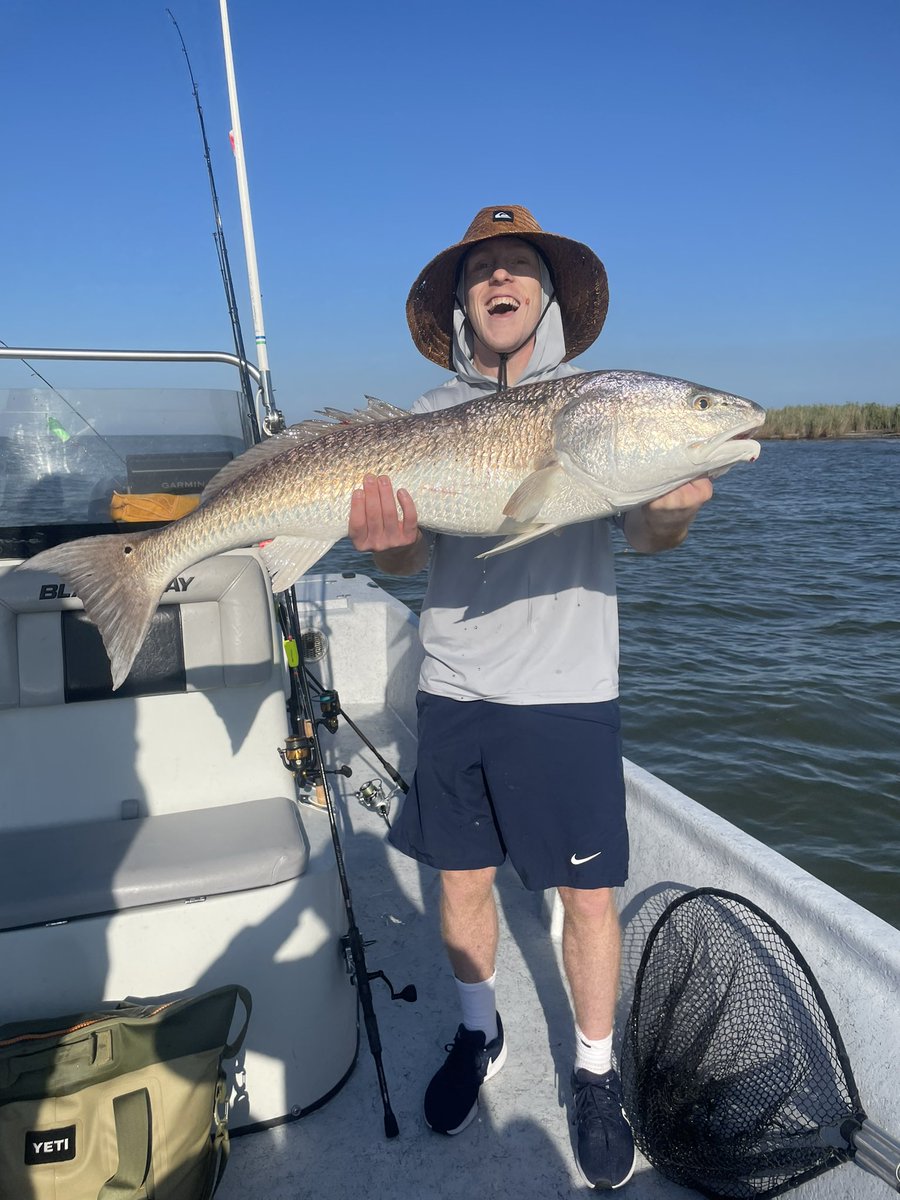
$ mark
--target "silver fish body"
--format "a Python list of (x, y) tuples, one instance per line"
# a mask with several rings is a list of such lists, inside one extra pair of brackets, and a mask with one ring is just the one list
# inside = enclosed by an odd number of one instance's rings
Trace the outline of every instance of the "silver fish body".
[(336, 414), (338, 423), (308, 422), (247, 452), (214, 480), (196, 511), (156, 531), (82, 539), (50, 549), (23, 564), (26, 569), (55, 571), (74, 589), (100, 632), (110, 658), (114, 688), (126, 679), (164, 589), (182, 569), (219, 552), (274, 539), (262, 552), (276, 592), (288, 587), (346, 533), (351, 496), (366, 474), (386, 475), (412, 495), (422, 527), (448, 534), (504, 537), (488, 554), (500, 553), (566, 525), (633, 508), (700, 476), (720, 474), (734, 463), (757, 457), (760, 445), (744, 436), (764, 422), (765, 412), (753, 402), (678, 379), (632, 371), (599, 371), (531, 384), (432, 413), (410, 414), (373, 401), (363, 414)]

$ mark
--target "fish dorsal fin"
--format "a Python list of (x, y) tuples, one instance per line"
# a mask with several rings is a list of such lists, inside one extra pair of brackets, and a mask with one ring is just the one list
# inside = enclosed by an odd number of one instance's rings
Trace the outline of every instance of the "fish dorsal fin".
[(408, 412), (380, 399), (366, 395), (367, 408), (355, 410), (343, 410), (327, 406), (318, 412), (325, 420), (315, 418), (290, 426), (280, 437), (289, 436), (299, 442), (305, 442), (333, 431), (336, 427), (349, 425), (368, 424), (387, 421), (411, 415)]
[(406, 411), (373, 397), (366, 396), (367, 408), (347, 412), (333, 408), (326, 408), (320, 411), (326, 419), (313, 418), (290, 426), (284, 431), (250, 448), (220, 470), (207, 485), (201, 495), (200, 503), (204, 504), (238, 479), (261, 464), (291, 449), (332, 432), (342, 426), (386, 421), (409, 415)]
[(366, 395), (367, 406), (365, 409), (353, 410), (348, 412), (328, 407), (318, 411), (341, 424), (354, 423), (367, 423), (390, 420), (400, 417), (409, 416), (408, 412), (389, 403), (372, 396)]
[(545, 502), (554, 495), (564, 480), (565, 472), (558, 462), (554, 461), (532, 472), (514, 492), (503, 509), (504, 515), (524, 525), (535, 520)]
[(334, 540), (321, 540), (283, 535), (261, 545), (259, 549), (269, 575), (273, 592), (280, 592), (289, 588), (334, 545)]

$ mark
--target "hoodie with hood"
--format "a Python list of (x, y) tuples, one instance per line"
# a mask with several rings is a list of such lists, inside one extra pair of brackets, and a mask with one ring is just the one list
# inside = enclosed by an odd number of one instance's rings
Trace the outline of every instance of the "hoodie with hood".
[[(476, 556), (496, 544), (497, 539), (433, 535), (428, 585), (420, 619), (420, 634), (425, 653), (420, 676), (421, 690), (461, 701), (480, 699), (509, 704), (581, 703), (611, 700), (618, 696), (618, 629), (614, 571), (608, 519), (575, 524), (484, 561)], [(453, 380), (424, 394), (412, 407), (413, 412), (437, 411), (497, 391), (497, 380), (484, 376), (474, 367), (471, 334), (458, 302), (454, 314), (453, 362), (458, 374)], [(545, 313), (536, 330), (535, 347), (518, 385), (578, 374), (580, 369), (563, 362), (565, 347), (561, 315), (556, 300), (549, 297), (549, 279), (542, 265)]]

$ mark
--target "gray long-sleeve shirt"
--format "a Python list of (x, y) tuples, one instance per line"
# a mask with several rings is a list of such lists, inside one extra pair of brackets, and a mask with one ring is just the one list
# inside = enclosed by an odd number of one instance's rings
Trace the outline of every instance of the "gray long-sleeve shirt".
[[(428, 587), (420, 620), (420, 632), (425, 654), (419, 685), (424, 691), (460, 700), (483, 699), (512, 704), (575, 703), (609, 700), (618, 696), (618, 628), (614, 570), (608, 519), (575, 524), (489, 559), (475, 557), (498, 539), (434, 535)], [(459, 377), (419, 398), (412, 411), (423, 412), (445, 408), (485, 394), (485, 386)], [(576, 373), (577, 369), (564, 363), (540, 375), (548, 379)]]

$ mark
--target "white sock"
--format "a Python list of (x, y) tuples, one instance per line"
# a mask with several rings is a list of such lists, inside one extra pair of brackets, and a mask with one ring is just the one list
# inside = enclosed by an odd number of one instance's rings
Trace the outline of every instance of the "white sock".
[(496, 971), (487, 980), (473, 984), (464, 983), (454, 977), (460, 1001), (462, 1013), (462, 1023), (468, 1030), (484, 1032), (487, 1043), (498, 1036), (495, 993)]
[(584, 1069), (594, 1074), (601, 1075), (609, 1071), (612, 1066), (612, 1033), (605, 1038), (594, 1040), (588, 1039), (577, 1025), (575, 1026), (576, 1042), (575, 1070)]

